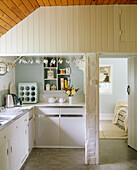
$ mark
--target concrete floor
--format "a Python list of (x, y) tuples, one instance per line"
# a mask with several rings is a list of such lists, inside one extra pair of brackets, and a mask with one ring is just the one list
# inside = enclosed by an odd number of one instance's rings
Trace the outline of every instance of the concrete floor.
[(33, 149), (33, 150), (21, 170), (137, 170), (137, 152), (127, 146), (127, 140), (100, 140), (100, 165), (85, 165), (84, 162), (84, 149)]

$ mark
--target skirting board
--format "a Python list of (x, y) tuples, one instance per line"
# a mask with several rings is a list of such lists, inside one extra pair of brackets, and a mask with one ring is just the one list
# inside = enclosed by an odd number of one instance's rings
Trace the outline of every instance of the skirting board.
[(67, 148), (65, 149), (70, 148), (85, 148), (85, 147), (71, 146), (34, 146), (34, 148), (53, 148), (53, 149), (57, 148), (55, 149), (60, 148)]
[(115, 113), (101, 113), (99, 114), (100, 120), (113, 120), (114, 114)]

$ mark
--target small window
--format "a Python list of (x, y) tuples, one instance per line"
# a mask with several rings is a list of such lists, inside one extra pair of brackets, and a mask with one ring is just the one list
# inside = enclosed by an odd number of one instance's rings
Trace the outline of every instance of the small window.
[(112, 65), (101, 65), (99, 71), (99, 88), (100, 94), (112, 94)]

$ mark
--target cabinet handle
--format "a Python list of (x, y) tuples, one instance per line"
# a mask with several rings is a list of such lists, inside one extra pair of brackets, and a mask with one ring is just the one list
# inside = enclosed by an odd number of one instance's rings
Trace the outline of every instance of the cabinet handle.
[(12, 152), (12, 145), (11, 147), (11, 154)]
[(7, 156), (8, 154), (8, 148), (7, 150)]
[(27, 121), (27, 119), (23, 120), (26, 121)]
[(15, 127), (18, 128), (18, 126)]
[(6, 136), (4, 136), (4, 139), (6, 139)]

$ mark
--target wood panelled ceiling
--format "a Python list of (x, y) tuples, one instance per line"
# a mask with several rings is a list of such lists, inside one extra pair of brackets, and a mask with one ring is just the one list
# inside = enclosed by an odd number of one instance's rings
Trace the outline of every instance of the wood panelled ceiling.
[(80, 5), (103, 5), (122, 4), (137, 4), (137, 0), (0, 0), (0, 37), (4, 34), (14, 26), (22, 20), (31, 13), (41, 6), (61, 6)]

